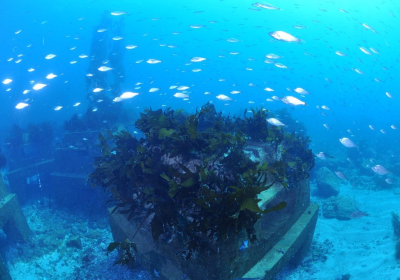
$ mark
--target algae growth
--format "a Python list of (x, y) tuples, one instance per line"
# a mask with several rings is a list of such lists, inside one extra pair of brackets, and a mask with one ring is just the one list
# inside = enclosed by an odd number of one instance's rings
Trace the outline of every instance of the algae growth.
[[(314, 157), (308, 146), (309, 140), (295, 134), (288, 134), (280, 127), (273, 126), (267, 123), (268, 111), (263, 109), (253, 110), (251, 117), (231, 117), (217, 113), (213, 105), (207, 104), (193, 114), (187, 113), (182, 110), (146, 110), (135, 123), (137, 128), (141, 130), (145, 137), (138, 139), (126, 131), (114, 134), (110, 132), (99, 135), (102, 156), (95, 159), (95, 169), (90, 178), (93, 186), (99, 185), (111, 192), (115, 206), (114, 210), (127, 215), (128, 220), (135, 219), (140, 227), (146, 223), (150, 223), (153, 238), (156, 242), (162, 235), (168, 237), (174, 236), (181, 245), (180, 256), (185, 259), (190, 258), (201, 247), (215, 247), (218, 242), (245, 230), (251, 243), (257, 240), (254, 225), (262, 216), (272, 211), (277, 211), (286, 207), (286, 202), (282, 202), (270, 209), (260, 209), (258, 195), (269, 188), (275, 183), (279, 183), (290, 189), (292, 183), (308, 178), (309, 170), (314, 166)], [(272, 160), (254, 161), (244, 152), (249, 142), (268, 145), (270, 150), (280, 156)]]

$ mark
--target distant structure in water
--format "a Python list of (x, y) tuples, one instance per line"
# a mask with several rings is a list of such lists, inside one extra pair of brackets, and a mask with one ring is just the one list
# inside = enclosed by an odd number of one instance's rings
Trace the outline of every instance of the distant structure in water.
[[(120, 95), (121, 85), (124, 81), (125, 71), (123, 62), (125, 51), (122, 41), (117, 38), (121, 36), (123, 32), (124, 22), (124, 18), (120, 18), (116, 19), (111, 17), (109, 12), (105, 12), (102, 17), (100, 23), (94, 27), (90, 53), (90, 64), (87, 72), (86, 81), (86, 86), (87, 96), (91, 107), (106, 107), (111, 103), (113, 98)], [(99, 67), (104, 66), (112, 68), (112, 71), (99, 71)], [(104, 89), (99, 92), (92, 92), (96, 88)], [(107, 96), (107, 92), (111, 92), (111, 96)], [(97, 102), (100, 98), (104, 102)]]

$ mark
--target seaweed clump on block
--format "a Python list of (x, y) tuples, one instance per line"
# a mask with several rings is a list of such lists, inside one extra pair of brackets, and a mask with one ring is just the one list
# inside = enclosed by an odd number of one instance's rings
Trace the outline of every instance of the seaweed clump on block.
[[(182, 248), (177, 253), (184, 259), (192, 258), (200, 248), (216, 248), (219, 241), (227, 239), (245, 230), (250, 242), (254, 243), (257, 239), (254, 225), (265, 214), (283, 209), (286, 205), (285, 200), (269, 209), (260, 209), (258, 195), (269, 188), (276, 182), (290, 188), (292, 177), (296, 179), (307, 178), (309, 170), (314, 166), (314, 158), (308, 146), (310, 140), (285, 133), (282, 128), (270, 125), (266, 120), (269, 113), (266, 109), (254, 110), (252, 116), (243, 118), (224, 116), (216, 111), (213, 105), (207, 104), (193, 114), (189, 114), (182, 110), (145, 110), (135, 124), (143, 133), (145, 137), (138, 139), (126, 131), (114, 134), (110, 132), (99, 135), (102, 156), (95, 159), (95, 169), (90, 178), (93, 186), (99, 185), (111, 192), (115, 206), (114, 210), (126, 215), (129, 220), (134, 219), (139, 226), (135, 234), (143, 224), (150, 224), (153, 240), (176, 238)], [(280, 159), (273, 161), (253, 161), (244, 151), (250, 141), (270, 145), (279, 151)]]

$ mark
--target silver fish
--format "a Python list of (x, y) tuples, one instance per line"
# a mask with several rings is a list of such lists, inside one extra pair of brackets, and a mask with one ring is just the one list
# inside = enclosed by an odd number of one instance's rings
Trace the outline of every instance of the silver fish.
[(270, 32), (269, 35), (277, 40), (287, 42), (301, 42), (301, 40), (295, 37), (290, 34), (283, 31), (273, 31), (275, 32)]
[(273, 10), (283, 10), (279, 8), (267, 3), (266, 3), (257, 2), (252, 4), (254, 7), (266, 9)]

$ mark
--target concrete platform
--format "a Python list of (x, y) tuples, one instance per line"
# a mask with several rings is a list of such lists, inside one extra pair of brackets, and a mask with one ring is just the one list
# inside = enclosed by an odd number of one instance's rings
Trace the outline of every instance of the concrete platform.
[[(313, 204), (301, 209), (297, 208), (295, 213), (290, 207), (284, 211), (268, 214), (258, 223), (259, 233), (259, 242), (257, 246), (251, 246), (246, 250), (246, 254), (239, 253), (237, 241), (242, 240), (247, 236), (240, 236), (238, 240), (230, 239), (220, 245), (220, 252), (211, 252), (208, 258), (214, 261), (208, 263), (209, 267), (202, 265), (199, 261), (189, 264), (198, 270), (185, 268), (186, 264), (178, 261), (175, 257), (177, 247), (172, 244), (164, 244), (160, 241), (154, 244), (151, 235), (151, 230), (147, 227), (141, 228), (133, 241), (137, 244), (140, 256), (139, 262), (151, 271), (157, 270), (162, 279), (179, 280), (185, 275), (186, 279), (196, 280), (201, 279), (228, 279), (244, 277), (249, 278), (273, 279), (288, 262), (300, 263), (310, 247), (318, 215), (318, 205)], [(133, 236), (137, 228), (137, 223), (127, 221), (126, 216), (121, 214), (117, 211), (111, 214), (112, 207), (109, 211), (110, 223), (113, 235), (115, 241), (120, 241)], [(263, 194), (263, 206), (273, 205), (282, 199), (282, 195), (287, 196), (287, 190), (279, 186), (274, 186)], [(236, 269), (236, 275), (228, 274), (231, 269)], [(247, 260), (257, 258), (257, 262), (251, 263)], [(216, 271), (225, 271), (219, 275), (215, 275)], [(264, 252), (262, 248), (269, 248)], [(306, 186), (309, 182), (304, 182)]]
[(319, 206), (316, 204), (311, 204), (284, 236), (281, 239), (254, 267), (243, 276), (245, 278), (260, 278), (264, 280), (272, 280), (288, 262), (300, 263), (309, 249), (311, 244), (318, 216), (318, 210)]
[[(48, 159), (29, 165), (12, 170), (7, 173), (7, 178), (10, 186), (11, 192), (17, 194), (20, 203), (23, 205), (30, 199), (38, 194), (38, 187), (34, 187), (28, 184), (27, 179), (30, 177), (40, 174), (43, 180), (46, 174), (50, 174), (54, 169), (55, 161), (54, 159)], [(45, 180), (42, 181), (43, 186), (46, 186)]]
[(17, 200), (16, 194), (9, 194), (0, 200), (0, 226), (6, 234), (8, 239), (12, 241), (28, 241), (31, 232), (24, 215)]
[(12, 280), (11, 276), (9, 274), (6, 266), (1, 257), (0, 255), (0, 279), (3, 280)]
[[(3, 229), (4, 233), (7, 235), (7, 239), (17, 242), (18, 241), (22, 241), (27, 242), (29, 238), (31, 232), (21, 208), (17, 199), (16, 194), (9, 194), (3, 180), (2, 176), (0, 174), (0, 229)], [(0, 279), (5, 279), (7, 280), (11, 278), (3, 261), (0, 255)]]

